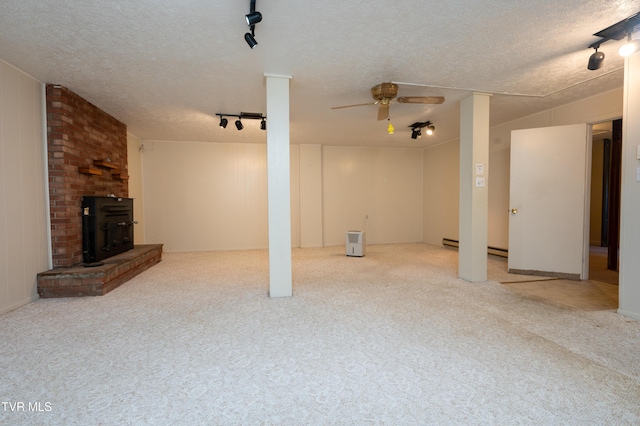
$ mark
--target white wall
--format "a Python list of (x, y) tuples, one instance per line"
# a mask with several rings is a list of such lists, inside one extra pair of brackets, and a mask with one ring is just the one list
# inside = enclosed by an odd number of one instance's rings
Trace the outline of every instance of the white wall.
[(622, 170), (621, 187), (621, 224), (620, 257), (619, 292), (619, 313), (640, 320), (640, 264), (638, 260), (640, 252), (640, 201), (640, 161), (636, 152), (640, 149), (640, 98), (640, 53), (636, 53), (625, 59), (625, 87), (624, 100)]
[(363, 230), (365, 223), (365, 216), (368, 215), (366, 240), (368, 244), (381, 244), (422, 241), (422, 150), (416, 149), (375, 148), (359, 147), (338, 147), (324, 146), (323, 151), (322, 167), (323, 191), (324, 245), (345, 245), (345, 235), (347, 230)]
[[(264, 248), (268, 247), (266, 150), (264, 144), (230, 144), (145, 141), (142, 155), (145, 243), (163, 243), (166, 251), (197, 251)], [(339, 147), (322, 147), (320, 157), (318, 149), (291, 145), (291, 197), (292, 247), (301, 247), (301, 228), (304, 232), (305, 246), (342, 245), (347, 230), (364, 228), (365, 215), (369, 214), (367, 242), (372, 244), (422, 241), (422, 150)]]
[(302, 195), (305, 190), (302, 184), (300, 177), (302, 173), (302, 168), (300, 163), (301, 153), (300, 145), (291, 145), (290, 156), (290, 172), (291, 200), (291, 240), (292, 247), (300, 247), (302, 238), (301, 231), (301, 212)]
[(36, 274), (49, 269), (50, 261), (48, 237), (48, 196), (46, 192), (44, 116), (43, 110), (44, 94), (43, 84), (0, 60), (0, 314), (14, 309), (38, 298)]
[(134, 220), (138, 222), (134, 227), (134, 245), (145, 244), (144, 223), (143, 181), (142, 178), (142, 141), (131, 133), (127, 133), (127, 155), (128, 173), (129, 177), (128, 184), (129, 197), (134, 199), (133, 203), (134, 207)]
[(429, 244), (442, 245), (442, 238), (458, 239), (459, 227), (458, 223), (460, 199), (459, 194), (460, 172), (460, 145), (458, 140), (437, 146), (423, 151), (424, 165), (424, 190), (423, 197), (424, 203), (423, 208), (424, 232), (423, 241)]
[[(266, 166), (266, 146), (262, 144), (236, 144), (193, 142), (153, 141), (144, 141), (141, 157), (142, 171), (142, 186), (144, 218), (141, 222), (144, 228), (144, 242), (148, 244), (162, 243), (166, 252), (254, 249), (268, 247), (267, 177)], [(299, 216), (300, 203), (299, 164), (299, 146), (291, 146), (291, 193), (292, 247), (300, 247)], [(130, 179), (130, 190), (134, 175), (132, 171)]]
[(489, 199), (488, 214), (488, 239), (487, 243), (489, 247), (505, 249), (508, 247), (508, 221), (510, 177), (510, 149), (505, 150), (490, 150), (489, 161), (491, 172), (488, 178), (488, 195)]
[(143, 158), (143, 184), (145, 219), (145, 243), (163, 243), (166, 252), (267, 248), (268, 244), (266, 160), (266, 146), (262, 144), (232, 144), (189, 142), (144, 141)]
[[(300, 247), (323, 247), (323, 226), (322, 205), (323, 201), (322, 192), (322, 145), (299, 145), (300, 156), (299, 167), (300, 185), (299, 195), (300, 201)], [(296, 194), (292, 194), (292, 198)]]
[[(508, 239), (509, 159), (511, 130), (582, 123), (593, 123), (622, 117), (622, 105), (623, 89), (618, 89), (556, 108), (490, 128), (489, 189), (489, 226), (488, 245), (500, 248), (508, 248)], [(458, 239), (458, 215), (452, 199), (459, 196), (459, 186), (452, 184), (449, 191), (441, 188), (426, 189), (429, 185), (440, 180), (448, 181), (459, 174), (458, 139), (449, 143), (426, 149), (424, 153), (425, 169), (424, 181), (425, 189), (425, 225), (424, 242), (432, 244), (442, 244), (442, 238)]]

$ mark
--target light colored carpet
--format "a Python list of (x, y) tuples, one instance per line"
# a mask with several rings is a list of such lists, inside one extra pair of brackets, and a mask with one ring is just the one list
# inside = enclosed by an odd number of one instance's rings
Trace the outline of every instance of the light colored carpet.
[(608, 311), (581, 311), (523, 295), (498, 282), (515, 281), (503, 261), (489, 259), (489, 282), (470, 283), (457, 279), (457, 252), (424, 244), (368, 245), (366, 258), (345, 257), (343, 247), (293, 250), (294, 297), (268, 299), (268, 254), (266, 250), (223, 252), (165, 254), (163, 261), (104, 297), (40, 300), (0, 317), (0, 401), (41, 403), (42, 411), (11, 411), (9, 406), (0, 407), (0, 425), (184, 425), (283, 424), (287, 425), (368, 424), (408, 425), (423, 424), (640, 424), (640, 323)]

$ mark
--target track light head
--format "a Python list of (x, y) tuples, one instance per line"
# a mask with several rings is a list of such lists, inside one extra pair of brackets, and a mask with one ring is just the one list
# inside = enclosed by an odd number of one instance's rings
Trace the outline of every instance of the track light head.
[(235, 125), (237, 129), (238, 130), (242, 130), (244, 126), (243, 125), (240, 119), (239, 119), (235, 121)]
[(267, 126), (266, 119), (264, 118), (262, 118), (260, 126), (260, 129), (264, 131), (265, 129), (266, 131)]
[(244, 37), (245, 39), (245, 40), (251, 49), (252, 49), (259, 44), (258, 43), (255, 38), (251, 33), (246, 33)]
[(595, 52), (590, 57), (588, 63), (588, 70), (595, 70), (600, 69), (603, 65), (605, 54), (602, 52), (598, 52), (598, 47), (600, 46), (596, 46), (595, 48), (594, 46)]
[(433, 135), (433, 134), (435, 130), (435, 126), (431, 125), (428, 126), (426, 131), (427, 135)]
[(640, 40), (636, 39), (632, 40), (631, 37), (631, 33), (628, 33), (627, 42), (620, 47), (618, 52), (622, 57), (627, 57), (640, 50)]
[(262, 21), (262, 16), (260, 12), (255, 11), (251, 13), (250, 13), (245, 16), (246, 22), (248, 26), (252, 26)]
[(421, 132), (419, 128), (413, 128), (411, 137), (412, 139), (416, 139), (421, 136)]
[(225, 128), (227, 127), (228, 121), (226, 118), (222, 117), (221, 118), (219, 125), (220, 127)]

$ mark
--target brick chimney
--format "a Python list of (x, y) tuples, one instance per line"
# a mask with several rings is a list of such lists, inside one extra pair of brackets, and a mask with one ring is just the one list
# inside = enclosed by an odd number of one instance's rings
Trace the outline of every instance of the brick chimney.
[(127, 152), (127, 130), (125, 125), (68, 89), (59, 85), (47, 84), (46, 89), (47, 129), (49, 186), (53, 263), (54, 268), (68, 267), (82, 263), (82, 238), (81, 201), (83, 196), (105, 196), (111, 194), (121, 197), (128, 197)]

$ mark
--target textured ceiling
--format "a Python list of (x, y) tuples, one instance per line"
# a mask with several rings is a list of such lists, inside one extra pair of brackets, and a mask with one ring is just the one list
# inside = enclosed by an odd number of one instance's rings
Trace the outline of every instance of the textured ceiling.
[[(245, 130), (238, 132), (233, 125), (221, 130), (215, 113), (266, 112), (264, 73), (291, 75), (291, 143), (422, 147), (459, 137), (459, 100), (472, 90), (526, 94), (537, 96), (511, 96), (496, 94), (491, 98), (491, 121), (493, 125), (623, 86), (623, 60), (615, 53), (621, 42), (611, 41), (600, 46), (606, 57), (604, 68), (588, 72), (589, 45), (598, 39), (592, 34), (638, 12), (639, 1), (533, 0), (450, 1), (414, 0), (329, 1), (258, 0), (256, 5), (264, 20), (256, 26), (257, 47), (251, 50), (242, 38), (247, 29), (243, 16), (249, 12), (249, 1), (192, 0), (3, 0), (0, 4), (0, 58), (45, 83), (62, 84), (125, 123), (131, 133), (142, 139), (225, 142), (265, 142), (265, 132), (259, 131), (259, 121), (245, 123)], [(404, 82), (438, 87), (400, 85), (399, 96), (446, 96), (444, 105), (391, 105), (391, 119), (397, 133), (388, 136), (385, 121), (376, 121), (376, 106), (331, 110), (333, 106), (371, 102), (370, 87), (385, 81)], [(436, 124), (436, 135), (412, 141), (408, 124), (429, 120)]]

